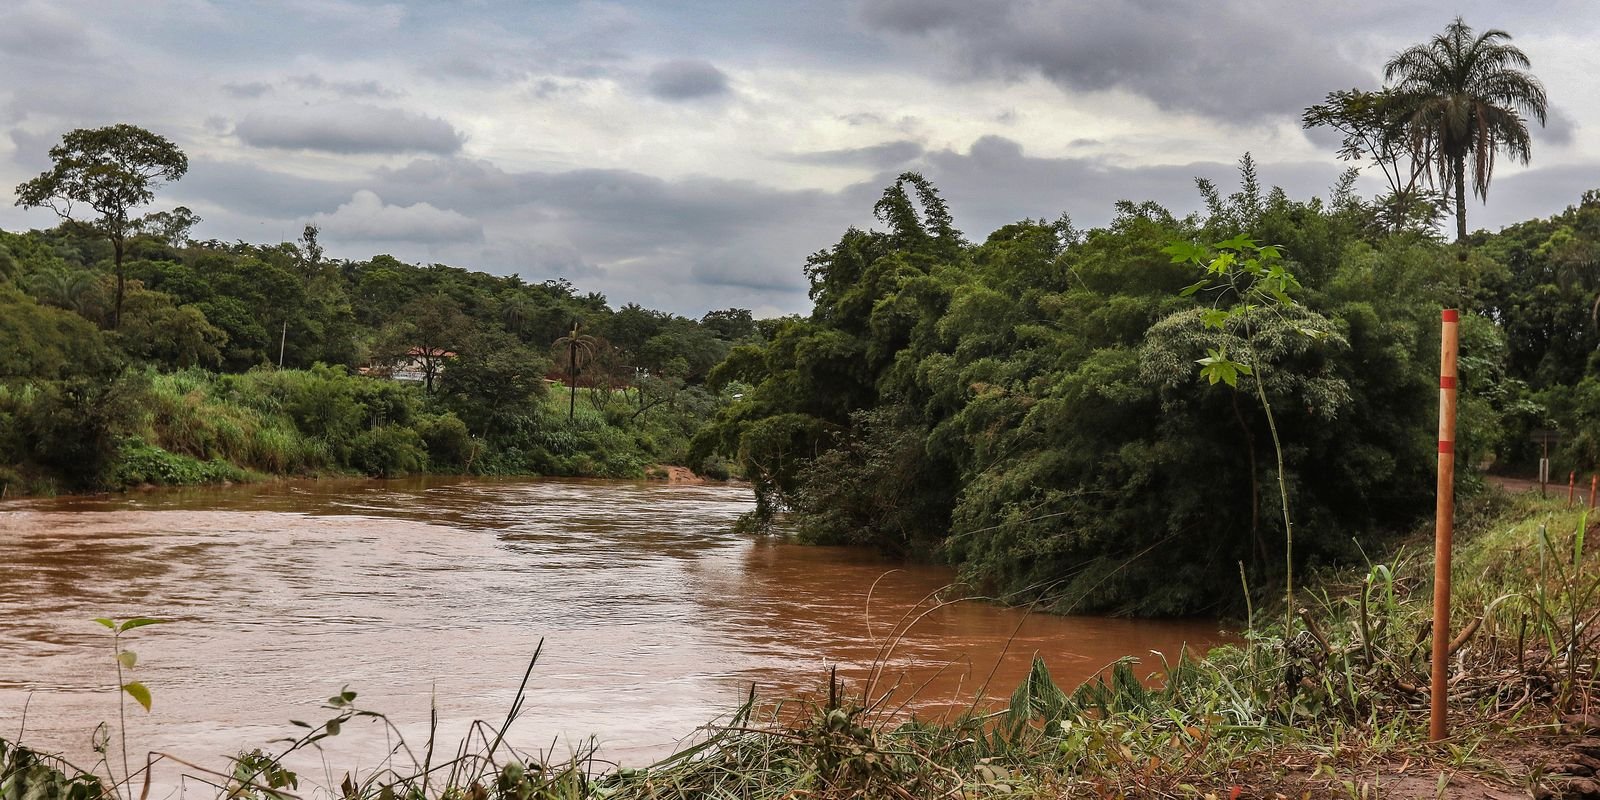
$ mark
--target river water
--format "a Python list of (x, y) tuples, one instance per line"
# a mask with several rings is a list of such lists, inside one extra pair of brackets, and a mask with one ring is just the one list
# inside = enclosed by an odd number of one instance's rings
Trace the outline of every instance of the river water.
[[(885, 664), (879, 690), (899, 682), (895, 704), (928, 716), (965, 706), (987, 681), (990, 695), (1009, 694), (1038, 652), (1065, 686), (1086, 679), (1120, 656), (1166, 652), (1218, 642), (1215, 624), (1045, 616), (970, 601), (927, 612), (953, 575), (942, 567), (901, 567), (857, 549), (809, 547), (732, 533), (733, 520), (753, 506), (748, 488), (582, 481), (433, 480), (301, 482), (104, 497), (14, 501), (0, 506), (0, 736), (89, 763), (91, 732), (100, 721), (117, 722), (116, 676), (109, 636), (92, 618), (152, 616), (168, 622), (130, 632), (125, 645), (140, 657), (133, 672), (155, 695), (149, 714), (129, 703), (126, 727), (134, 762), (154, 750), (215, 767), (234, 752), (298, 733), (288, 720), (323, 721), (320, 703), (346, 686), (359, 693), (358, 705), (386, 713), (414, 744), (428, 736), (430, 707), (436, 708), (441, 742), (458, 740), (473, 719), (501, 720), (535, 649), (544, 641), (511, 742), (520, 749), (564, 755), (592, 738), (605, 758), (636, 765), (667, 754), (709, 720), (734, 710), (754, 684), (760, 697), (780, 698), (818, 692), (831, 665), (858, 691), (876, 662)], [(380, 726), (370, 724), (327, 741), (323, 754), (296, 765), (319, 778), (376, 765), (389, 749)], [(891, 632), (906, 617), (919, 617), (884, 658)]]

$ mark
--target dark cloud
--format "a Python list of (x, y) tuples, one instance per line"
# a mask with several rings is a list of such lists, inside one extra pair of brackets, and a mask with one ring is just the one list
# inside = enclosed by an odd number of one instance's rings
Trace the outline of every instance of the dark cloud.
[(258, 81), (241, 83), (227, 83), (222, 86), (223, 91), (230, 96), (242, 99), (251, 99), (258, 98), (270, 93), (273, 88), (270, 84)]
[(351, 81), (335, 80), (330, 81), (315, 73), (288, 77), (285, 82), (289, 85), (302, 90), (324, 92), (347, 98), (393, 98), (400, 97), (402, 93), (389, 88), (374, 80), (355, 80)]
[(254, 112), (241, 119), (234, 131), (241, 141), (254, 147), (327, 152), (341, 154), (455, 153), (461, 149), (464, 137), (447, 122), (439, 118), (397, 109), (353, 104), (328, 104), (270, 112)]
[(1556, 146), (1564, 146), (1572, 144), (1579, 126), (1576, 120), (1570, 115), (1558, 107), (1548, 109), (1546, 124), (1540, 128), (1535, 121), (1529, 124), (1535, 138), (1541, 142)]
[(650, 94), (660, 99), (678, 101), (720, 96), (730, 91), (727, 75), (710, 62), (699, 60), (674, 60), (659, 65), (651, 70), (647, 78), (647, 88)]
[(954, 53), (965, 76), (1015, 78), (1037, 73), (1067, 89), (1080, 92), (1120, 89), (1148, 98), (1162, 108), (1228, 119), (1250, 119), (1297, 112), (1308, 97), (1318, 97), (1329, 88), (1373, 81), (1374, 73), (1350, 62), (1340, 52), (1337, 40), (1290, 14), (1268, 14), (1259, 2), (1224, 4), (1127, 0), (1115, 3), (1088, 3), (1072, 0), (863, 0), (860, 17), (869, 28), (920, 40), (930, 40)]
[[(178, 202), (196, 208), (204, 206), (223, 208), (244, 217), (260, 217), (276, 221), (290, 220), (333, 209), (350, 198), (361, 187), (351, 182), (302, 177), (273, 170), (253, 163), (238, 161), (221, 161), (196, 157), (190, 159), (190, 169), (184, 178), (162, 193)], [(245, 231), (208, 234), (208, 236), (245, 236)]]
[(910, 140), (897, 140), (868, 146), (793, 154), (784, 158), (793, 162), (835, 166), (864, 167), (881, 170), (892, 168), (913, 160), (923, 155), (925, 149), (920, 143)]
[(1579, 203), (1585, 191), (1600, 189), (1600, 164), (1586, 164), (1527, 169), (1507, 174), (1504, 168), (1498, 170), (1490, 186), (1487, 204), (1475, 197), (1468, 200), (1467, 219), (1469, 228), (1495, 230), (1533, 218), (1546, 217), (1560, 213), (1565, 207)]

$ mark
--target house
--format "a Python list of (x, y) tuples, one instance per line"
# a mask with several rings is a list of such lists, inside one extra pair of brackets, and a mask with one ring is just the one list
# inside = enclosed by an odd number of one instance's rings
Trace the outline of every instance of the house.
[(434, 348), (411, 347), (404, 355), (387, 364), (376, 364), (358, 370), (363, 374), (375, 377), (386, 377), (400, 382), (425, 384), (431, 389), (434, 382), (443, 371), (445, 363), (456, 355), (456, 351)]

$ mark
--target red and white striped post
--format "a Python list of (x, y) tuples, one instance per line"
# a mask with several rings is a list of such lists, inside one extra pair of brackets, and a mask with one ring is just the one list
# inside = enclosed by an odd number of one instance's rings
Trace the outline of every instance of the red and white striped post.
[(1457, 404), (1457, 366), (1459, 315), (1457, 310), (1447, 309), (1442, 312), (1437, 494), (1436, 499), (1436, 556), (1431, 676), (1430, 741), (1440, 741), (1448, 735), (1446, 706), (1448, 653), (1450, 638), (1451, 562), (1453, 529), (1453, 489), (1455, 465), (1454, 447)]

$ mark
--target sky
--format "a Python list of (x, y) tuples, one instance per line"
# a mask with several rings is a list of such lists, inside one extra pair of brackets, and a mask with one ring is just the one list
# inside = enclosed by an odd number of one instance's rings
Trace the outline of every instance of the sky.
[[(152, 211), (184, 204), (203, 218), (193, 237), (263, 243), (294, 240), (305, 224), (319, 225), (329, 255), (360, 260), (379, 253), (542, 281), (564, 277), (581, 290), (695, 317), (716, 308), (747, 307), (761, 316), (808, 311), (803, 261), (852, 226), (870, 226), (872, 203), (900, 171), (919, 170), (941, 190), (960, 228), (973, 241), (1011, 221), (1069, 214), (1080, 229), (1108, 223), (1117, 200), (1156, 201), (1181, 215), (1202, 205), (1194, 177), (1236, 187), (1238, 158), (1250, 151), (1261, 179), (1299, 199), (1326, 195), (1342, 170), (1335, 137), (1299, 128), (1300, 112), (1334, 89), (1380, 87), (1382, 65), (1394, 52), (1439, 32), (1458, 13), (1474, 28), (1502, 28), (1527, 53), (1550, 98), (1549, 125), (1536, 130), (1532, 165), (1499, 160), (1487, 202), (1470, 201), (1469, 226), (1491, 228), (1560, 211), (1600, 184), (1599, 9), (1587, 0), (1515, 3), (1264, 0), (783, 0), (613, 2), (280, 0), (254, 3), (210, 0), (0, 0), (0, 186), (12, 187), (48, 168), (48, 149), (70, 129), (130, 122), (169, 137), (190, 156), (189, 175), (160, 191)], [(0, 229), (53, 226), (51, 212), (16, 208), (0, 202)]]

